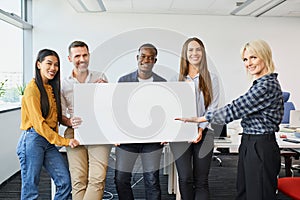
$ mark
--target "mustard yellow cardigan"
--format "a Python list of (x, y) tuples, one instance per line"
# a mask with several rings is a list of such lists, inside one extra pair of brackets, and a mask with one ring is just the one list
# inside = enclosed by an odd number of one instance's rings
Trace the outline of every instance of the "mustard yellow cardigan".
[(22, 100), (21, 113), (21, 123), (20, 127), (22, 130), (26, 130), (32, 127), (34, 128), (36, 132), (46, 139), (49, 143), (54, 144), (60, 146), (68, 146), (70, 141), (71, 140), (63, 137), (58, 134), (58, 124), (57, 111), (56, 102), (54, 96), (52, 92), (52, 87), (49, 85), (44, 85), (46, 91), (48, 96), (49, 102), (49, 107), (50, 107), (48, 116), (45, 119), (42, 115), (41, 107), (40, 102), (40, 93), (34, 79), (29, 82), (29, 83), (26, 87)]

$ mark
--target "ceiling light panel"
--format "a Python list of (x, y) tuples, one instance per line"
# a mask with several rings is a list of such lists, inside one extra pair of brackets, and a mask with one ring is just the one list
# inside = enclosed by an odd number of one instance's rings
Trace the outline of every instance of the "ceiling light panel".
[(102, 1), (103, 0), (68, 0), (72, 7), (78, 12), (101, 12), (106, 11), (106, 9)]
[[(246, 0), (243, 4), (235, 9), (230, 13), (233, 15), (249, 16), (253, 16), (257, 17), (262, 15), (266, 15), (268, 13), (272, 12), (275, 8), (280, 6), (281, 7), (287, 0)], [(291, 1), (300, 1), (298, 0), (288, 0)]]
[(253, 16), (256, 16), (257, 17), (262, 15), (279, 6), (287, 0), (272, 0), (274, 1), (269, 1), (269, 2), (265, 4), (261, 7), (255, 10), (251, 13), (249, 13)]
[(86, 9), (82, 6), (81, 2), (80, 2), (77, 0), (68, 0), (69, 4), (73, 7), (72, 8), (78, 12), (86, 12)]
[(234, 10), (233, 10), (231, 14), (236, 15), (245, 15), (245, 16), (249, 15), (254, 11), (262, 7), (270, 1), (271, 0), (248, 0), (243, 3), (245, 4), (243, 4)]
[(103, 0), (103, 2), (105, 6), (107, 11), (110, 12), (128, 12), (132, 10), (132, 4), (131, 0)]
[(272, 9), (263, 15), (264, 16), (282, 16), (299, 17), (300, 15), (300, 0), (288, 0), (278, 6)]
[(81, 0), (81, 1), (89, 11), (96, 12), (100, 11), (104, 11), (106, 10), (102, 1), (100, 0)]

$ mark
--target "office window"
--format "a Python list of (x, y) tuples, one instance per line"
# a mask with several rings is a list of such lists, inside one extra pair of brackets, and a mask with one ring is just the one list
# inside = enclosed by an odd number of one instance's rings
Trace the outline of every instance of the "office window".
[(0, 3), (0, 8), (5, 11), (11, 13), (13, 13), (21, 17), (21, 12), (22, 8), (21, 10), (22, 1), (20, 0), (1, 0)]
[(0, 81), (4, 82), (5, 81), (4, 85), (5, 93), (1, 97), (0, 104), (4, 104), (9, 103), (18, 102), (19, 100), (17, 89), (17, 86), (22, 84), (23, 80), (22, 78), (23, 68), (23, 63), (22, 65), (23, 59), (23, 30), (14, 26), (4, 22), (5, 21), (0, 21), (0, 31), (5, 34), (9, 37), (0, 37), (0, 45), (1, 43), (0, 54), (1, 61), (0, 68)]
[(0, 39), (1, 48), (0, 49), (0, 57), (1, 61), (0, 68), (0, 111), (20, 106), (20, 97), (18, 89), (19, 86), (23, 85), (23, 75), (24, 61), (23, 56), (26, 42), (24, 42), (24, 30), (25, 30), (22, 26), (24, 14), (25, 13), (22, 7), (27, 0), (0, 0), (0, 32), (2, 33)]

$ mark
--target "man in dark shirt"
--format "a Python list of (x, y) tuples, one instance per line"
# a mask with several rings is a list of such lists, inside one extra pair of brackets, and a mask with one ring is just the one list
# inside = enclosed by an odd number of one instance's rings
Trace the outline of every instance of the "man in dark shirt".
[[(143, 167), (143, 175), (145, 186), (145, 192), (147, 200), (161, 200), (161, 191), (159, 179), (159, 171), (161, 155), (163, 146), (159, 143), (133, 143), (131, 144), (120, 144), (116, 149), (116, 160), (115, 181), (119, 199), (122, 200), (133, 200), (134, 198), (131, 186), (132, 171), (137, 158), (140, 154)], [(139, 55), (137, 55), (138, 66), (137, 70), (120, 78), (118, 82), (165, 82), (166, 80), (153, 72), (152, 70), (157, 60), (157, 50), (155, 46), (151, 44), (144, 44), (138, 49)]]

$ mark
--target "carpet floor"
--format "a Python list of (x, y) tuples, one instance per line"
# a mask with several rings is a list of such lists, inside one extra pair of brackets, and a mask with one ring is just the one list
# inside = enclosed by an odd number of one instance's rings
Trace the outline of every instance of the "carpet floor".
[[(235, 184), (236, 180), (237, 162), (237, 155), (218, 155), (222, 162), (222, 166), (220, 166), (217, 160), (213, 159), (210, 173), (209, 178), (210, 196), (211, 200), (234, 200), (236, 192)], [(17, 173), (0, 185), (0, 199), (7, 200), (15, 200), (20, 199), (20, 193), (21, 183), (20, 172)], [(107, 174), (107, 178), (104, 199), (108, 200), (109, 199), (117, 200), (118, 196), (115, 188), (114, 179), (114, 172), (113, 168), (109, 167)], [(43, 170), (41, 175), (40, 186), (39, 184), (40, 195), (39, 199), (51, 200), (51, 183), (50, 178), (45, 170)], [(142, 174), (138, 173), (133, 173), (133, 183), (135, 183), (133, 190), (136, 200), (145, 199), (144, 186)], [(176, 198), (175, 194), (168, 194), (168, 175), (164, 175), (161, 170), (160, 177), (162, 193), (162, 200), (175, 200)], [(278, 193), (277, 198), (279, 200), (292, 200), (281, 193)], [(300, 176), (299, 170), (294, 171), (294, 176)], [(279, 176), (284, 176), (284, 169), (282, 169)], [(292, 164), (299, 163), (299, 160), (295, 160)], [(135, 167), (139, 168), (139, 162), (137, 162)], [(110, 158), (110, 162), (114, 162), (114, 160)], [(113, 163), (110, 163), (110, 166), (113, 166)]]

